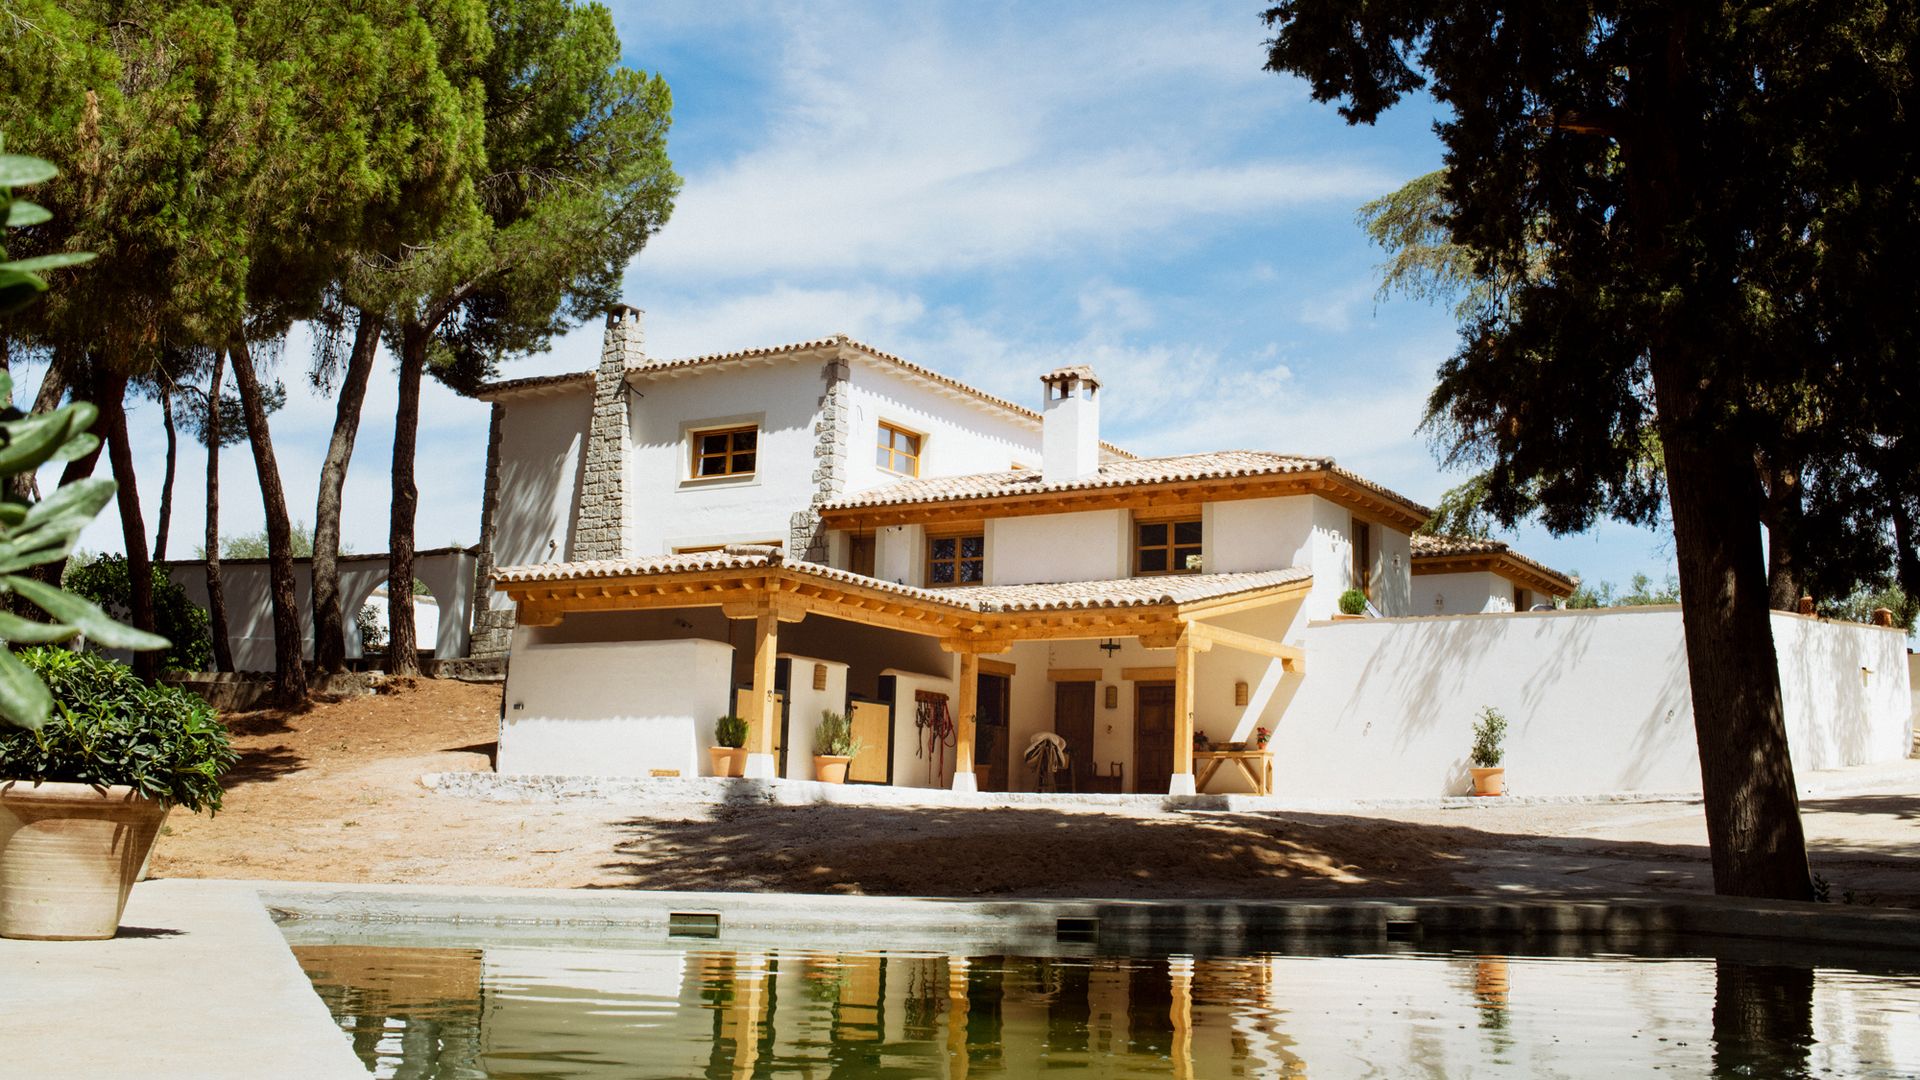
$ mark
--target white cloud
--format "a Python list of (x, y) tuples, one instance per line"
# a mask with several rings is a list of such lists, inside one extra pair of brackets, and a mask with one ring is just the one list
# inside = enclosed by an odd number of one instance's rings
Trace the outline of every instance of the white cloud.
[(1332, 199), (1342, 205), (1392, 186), (1393, 176), (1347, 161), (1247, 153), (1236, 143), (1289, 99), (1289, 83), (1260, 71), (1259, 31), (1253, 18), (1224, 19), (1145, 6), (995, 32), (915, 8), (909, 18), (810, 6), (788, 11), (784, 52), (771, 75), (778, 108), (763, 144), (715, 166), (691, 171), (675, 214), (638, 268), (661, 278), (846, 270), (925, 274), (1057, 256), (1085, 245), (1105, 247), (1147, 236), (1180, 237), (1223, 227), (1235, 217)]

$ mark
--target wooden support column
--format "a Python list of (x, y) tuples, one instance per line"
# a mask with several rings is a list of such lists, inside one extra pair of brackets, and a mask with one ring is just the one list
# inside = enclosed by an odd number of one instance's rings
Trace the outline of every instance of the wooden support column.
[(1175, 795), (1190, 795), (1195, 793), (1193, 742), (1195, 726), (1195, 701), (1196, 647), (1192, 633), (1184, 628), (1173, 643), (1174, 661), (1174, 686), (1173, 765), (1169, 793)]
[(955, 764), (952, 783), (953, 790), (970, 792), (978, 790), (974, 767), (974, 745), (978, 694), (979, 658), (977, 653), (970, 651), (959, 652), (958, 701), (955, 720)]
[(773, 779), (778, 768), (774, 758), (774, 726), (780, 719), (774, 704), (779, 618), (770, 606), (756, 612), (754, 618), (755, 631), (752, 670), (752, 691), (747, 702), (750, 737), (744, 775), (749, 778)]

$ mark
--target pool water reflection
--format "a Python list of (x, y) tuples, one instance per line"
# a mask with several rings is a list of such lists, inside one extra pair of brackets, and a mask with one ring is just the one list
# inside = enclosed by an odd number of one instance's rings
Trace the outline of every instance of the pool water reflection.
[(829, 953), (804, 949), (671, 943), (604, 947), (506, 944), (467, 949), (301, 944), (293, 950), (362, 1059), (382, 1078), (823, 1077), (1023, 1077), (1046, 1071), (1093, 1077), (1636, 1076), (1920, 1076), (1920, 975), (1779, 962), (1766, 953), (1725, 956), (1562, 958), (1423, 952), (1225, 957), (948, 955), (909, 951)]

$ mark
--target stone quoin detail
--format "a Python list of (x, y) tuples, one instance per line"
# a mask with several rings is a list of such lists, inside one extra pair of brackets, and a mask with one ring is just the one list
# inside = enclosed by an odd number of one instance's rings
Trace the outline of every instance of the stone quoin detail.
[(826, 534), (817, 511), (820, 506), (838, 497), (845, 488), (845, 453), (849, 443), (849, 412), (848, 391), (850, 368), (844, 357), (837, 357), (823, 366), (822, 376), (825, 384), (815, 425), (815, 467), (811, 475), (814, 488), (808, 509), (791, 515), (788, 549), (794, 558), (823, 564), (827, 558)]
[(581, 560), (622, 558), (626, 553), (626, 473), (632, 448), (626, 370), (645, 363), (642, 310), (618, 304), (609, 310), (600, 365), (595, 373), (593, 405), (585, 453), (578, 521), (570, 557)]

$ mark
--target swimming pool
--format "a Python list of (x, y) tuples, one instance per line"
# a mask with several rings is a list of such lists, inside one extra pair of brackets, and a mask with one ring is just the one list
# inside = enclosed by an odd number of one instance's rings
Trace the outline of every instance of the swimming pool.
[(1730, 941), (1656, 943), (1629, 956), (1572, 940), (1509, 946), (1322, 941), (1241, 955), (1119, 951), (1098, 942), (1010, 952), (809, 947), (768, 935), (739, 940), (571, 932), (560, 935), (435, 931), (427, 948), (418, 932), (392, 927), (337, 936), (310, 929), (289, 933), (296, 956), (363, 1061), (381, 1078), (831, 1077), (1024, 1077), (1044, 1073), (1092, 1077), (1625, 1076), (1920, 1077), (1920, 969), (1865, 952)]

